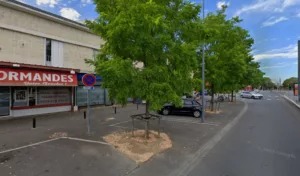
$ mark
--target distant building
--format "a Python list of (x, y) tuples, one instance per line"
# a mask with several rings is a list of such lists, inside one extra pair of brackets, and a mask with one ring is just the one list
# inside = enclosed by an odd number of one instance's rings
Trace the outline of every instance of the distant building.
[[(13, 0), (8, 1), (0, 1), (0, 116), (20, 116), (55, 112), (76, 110), (78, 104), (85, 105), (81, 102), (86, 102), (86, 95), (80, 80), (83, 74), (88, 73), (93, 73), (94, 68), (84, 62), (85, 58), (93, 59), (100, 46), (104, 41), (98, 36), (90, 32), (85, 25), (39, 9)], [(98, 86), (93, 93), (95, 104), (103, 104), (106, 96), (104, 89), (100, 88), (101, 81), (101, 77), (97, 77), (98, 79), (97, 84)]]

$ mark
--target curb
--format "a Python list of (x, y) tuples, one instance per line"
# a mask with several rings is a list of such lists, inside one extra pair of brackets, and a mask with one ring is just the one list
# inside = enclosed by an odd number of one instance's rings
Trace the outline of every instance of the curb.
[(285, 95), (282, 95), (285, 99), (289, 101), (299, 108), (300, 108), (300, 105), (296, 103), (296, 102), (289, 98)]

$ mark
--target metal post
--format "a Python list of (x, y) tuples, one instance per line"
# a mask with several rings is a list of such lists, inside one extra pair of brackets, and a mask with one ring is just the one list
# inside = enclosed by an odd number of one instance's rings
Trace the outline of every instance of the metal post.
[(36, 128), (36, 118), (33, 118), (32, 128)]
[[(204, 42), (203, 40), (202, 49), (202, 113), (201, 122), (204, 122), (205, 116), (205, 107), (204, 109), (205, 105), (204, 97), (205, 81), (205, 55), (204, 51), (205, 45), (204, 47)], [(202, 7), (203, 5), (202, 9), (203, 13), (203, 23), (204, 21), (205, 16), (204, 7), (204, 1), (206, 0), (203, 0)]]
[(298, 40), (298, 101), (300, 101), (300, 40)]
[(134, 137), (134, 118), (132, 116), (132, 137)]
[(88, 88), (87, 93), (87, 121), (88, 135), (90, 134), (90, 113), (89, 98), (89, 91), (90, 91)]
[(115, 115), (116, 113), (116, 107), (115, 105), (114, 109)]
[(86, 111), (84, 111), (84, 119), (86, 119)]

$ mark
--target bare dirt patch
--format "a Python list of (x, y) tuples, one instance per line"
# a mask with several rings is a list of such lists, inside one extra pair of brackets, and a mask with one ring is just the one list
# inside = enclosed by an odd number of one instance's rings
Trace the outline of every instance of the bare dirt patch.
[(212, 114), (219, 114), (223, 112), (221, 111), (214, 111), (206, 110), (205, 113)]
[(144, 137), (145, 131), (143, 130), (137, 130), (135, 131), (134, 132), (134, 137), (132, 137), (132, 133), (131, 131), (127, 131), (115, 133), (103, 137), (105, 141), (111, 144), (118, 150), (123, 153), (131, 159), (135, 161), (136, 163), (140, 163), (144, 162), (148, 160), (154, 155), (159, 153), (172, 147), (172, 143), (170, 139), (167, 134), (163, 133), (160, 134), (160, 137), (158, 137), (157, 132), (151, 131), (150, 130), (149, 138), (146, 140)]
[(52, 139), (54, 138), (67, 137), (68, 137), (68, 133), (66, 132), (56, 132), (54, 133), (48, 137)]

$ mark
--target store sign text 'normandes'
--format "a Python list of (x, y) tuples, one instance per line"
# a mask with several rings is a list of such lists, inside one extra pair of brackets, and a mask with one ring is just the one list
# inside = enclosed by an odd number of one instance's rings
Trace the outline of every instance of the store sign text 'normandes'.
[(72, 74), (64, 72), (58, 72), (44, 71), (34, 70), (20, 69), (16, 69), (0, 68), (0, 85), (21, 86), (77, 86), (77, 79), (75, 74)]

